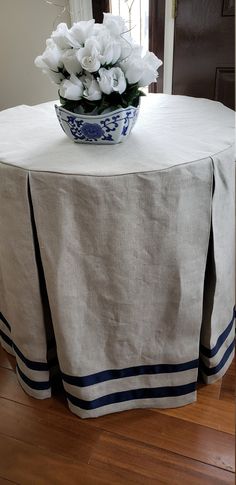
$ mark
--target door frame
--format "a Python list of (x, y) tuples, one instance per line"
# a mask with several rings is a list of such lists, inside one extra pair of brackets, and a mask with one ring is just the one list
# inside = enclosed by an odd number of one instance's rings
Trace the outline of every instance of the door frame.
[(164, 53), (163, 70), (164, 68), (163, 77), (163, 93), (172, 94), (173, 72), (174, 45), (175, 20), (177, 13), (177, 0), (165, 0), (165, 9), (164, 32)]

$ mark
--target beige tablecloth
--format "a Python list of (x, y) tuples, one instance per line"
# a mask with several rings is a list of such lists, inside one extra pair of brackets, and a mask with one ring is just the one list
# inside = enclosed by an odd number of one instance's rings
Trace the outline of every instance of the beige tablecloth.
[(116, 146), (95, 146), (74, 144), (63, 133), (57, 121), (52, 102), (33, 107), (21, 106), (0, 113), (0, 332), (3, 347), (16, 356), (18, 378), (23, 388), (34, 397), (45, 398), (51, 396), (51, 380), (58, 371), (61, 375), (70, 409), (81, 417), (91, 417), (137, 407), (172, 407), (184, 405), (196, 400), (196, 385), (199, 371), (206, 383), (213, 382), (225, 373), (233, 357), (234, 347), (234, 113), (219, 103), (207, 100), (179, 96), (149, 95), (142, 100), (140, 117), (128, 140)]

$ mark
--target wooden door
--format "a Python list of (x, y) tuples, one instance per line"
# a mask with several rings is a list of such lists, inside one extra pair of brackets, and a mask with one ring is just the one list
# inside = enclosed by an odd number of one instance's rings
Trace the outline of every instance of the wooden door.
[[(149, 50), (153, 52), (164, 62), (164, 41), (165, 19), (165, 0), (149, 0)], [(163, 64), (158, 71), (158, 82), (152, 83), (149, 87), (149, 92), (159, 93), (163, 93)]]
[(110, 7), (109, 0), (92, 0), (92, 2), (93, 18), (94, 18), (96, 22), (101, 23), (103, 22), (103, 14), (104, 12), (108, 12), (110, 11)]
[(208, 98), (218, 100), (233, 109), (235, 105), (234, 74), (235, 70), (234, 55), (234, 0), (176, 0), (176, 7), (173, 70), (173, 94), (177, 94)]

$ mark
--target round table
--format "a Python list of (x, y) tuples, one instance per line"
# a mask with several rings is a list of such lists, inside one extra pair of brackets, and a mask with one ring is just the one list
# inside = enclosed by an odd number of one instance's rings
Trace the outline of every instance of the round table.
[(66, 137), (58, 124), (52, 102), (36, 106), (19, 106), (0, 113), (0, 334), (3, 347), (16, 356), (18, 379), (25, 391), (36, 398), (50, 397), (53, 375), (60, 373), (70, 409), (81, 417), (92, 417), (133, 408), (156, 407), (178, 407), (196, 400), (196, 386), (199, 372), (207, 384), (213, 382), (225, 373), (233, 357), (234, 345), (234, 113), (218, 102), (181, 96), (151, 94), (142, 99), (139, 118), (128, 140), (119, 145), (107, 146), (75, 144)]

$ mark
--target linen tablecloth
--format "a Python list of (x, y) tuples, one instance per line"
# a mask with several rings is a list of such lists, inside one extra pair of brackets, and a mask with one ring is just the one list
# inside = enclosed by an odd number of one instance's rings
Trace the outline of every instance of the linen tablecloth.
[(70, 409), (81, 417), (92, 417), (132, 408), (181, 406), (196, 400), (196, 387), (199, 371), (207, 384), (213, 382), (225, 373), (233, 357), (234, 347), (234, 113), (219, 103), (204, 99), (154, 94), (142, 99), (140, 116), (128, 140), (119, 145), (107, 146), (74, 144), (66, 137), (58, 124), (52, 102), (33, 107), (21, 106), (0, 113), (0, 334), (3, 347), (16, 356), (18, 379), (25, 391), (38, 399), (51, 396), (51, 381), (55, 372), (60, 372)]

